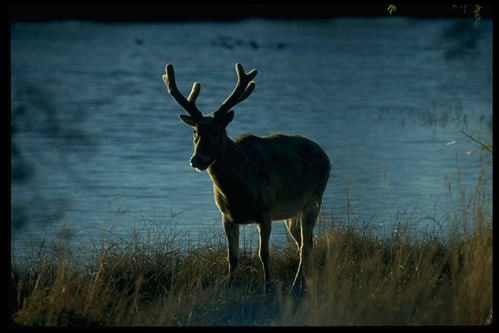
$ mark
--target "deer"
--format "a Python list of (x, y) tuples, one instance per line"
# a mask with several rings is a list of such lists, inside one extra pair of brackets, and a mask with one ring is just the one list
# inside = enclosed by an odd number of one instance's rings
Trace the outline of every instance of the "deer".
[(238, 79), (235, 88), (226, 100), (210, 115), (204, 115), (197, 107), (195, 103), (200, 93), (201, 83), (195, 82), (188, 97), (184, 97), (177, 88), (173, 65), (167, 64), (162, 78), (171, 96), (183, 109), (188, 115), (180, 114), (180, 120), (193, 129), (193, 139), (194, 151), (189, 164), (200, 172), (206, 170), (212, 181), (215, 202), (222, 215), (222, 223), (228, 246), (228, 284), (231, 285), (238, 263), (239, 233), (240, 225), (256, 224), (259, 232), (259, 244), (258, 255), (263, 267), (264, 290), (268, 290), (270, 283), (269, 254), (269, 240), (273, 221), (283, 220), (296, 245), (299, 255), (299, 264), (290, 292), (305, 290), (305, 280), (309, 266), (309, 259), (313, 243), (313, 230), (320, 213), (322, 199), (330, 173), (330, 160), (319, 144), (302, 136), (277, 133), (261, 137), (244, 134), (234, 140), (228, 136), (226, 128), (233, 119), (235, 114), (233, 108), (250, 96), (255, 87), (254, 77), (259, 73), (254, 69), (246, 74), (241, 64), (237, 63), (235, 67)]

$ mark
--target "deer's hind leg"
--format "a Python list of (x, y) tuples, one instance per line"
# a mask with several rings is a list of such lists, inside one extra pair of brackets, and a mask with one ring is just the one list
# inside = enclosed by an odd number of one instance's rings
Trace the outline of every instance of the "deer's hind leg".
[(322, 196), (313, 195), (301, 211), (295, 216), (285, 221), (289, 231), (295, 240), (300, 257), (298, 269), (293, 284), (292, 291), (302, 290), (305, 286), (304, 286), (306, 274), (309, 269), (309, 258), (313, 243), (313, 229), (320, 211), (321, 200)]
[(285, 220), (285, 223), (290, 234), (295, 242), (296, 247), (298, 251), (300, 250), (301, 246), (301, 216), (297, 215), (293, 217)]

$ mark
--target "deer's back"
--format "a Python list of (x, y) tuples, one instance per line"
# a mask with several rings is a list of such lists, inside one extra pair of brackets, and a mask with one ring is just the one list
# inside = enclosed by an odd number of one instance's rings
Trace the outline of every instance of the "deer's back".
[(251, 135), (242, 135), (234, 141), (244, 150), (247, 157), (248, 167), (252, 168), (254, 173), (261, 179), (265, 179), (269, 178), (275, 182), (279, 179), (286, 182), (296, 182), (301, 179), (305, 182), (311, 184), (323, 180), (324, 176), (329, 174), (330, 168), (330, 161), (326, 154), (318, 144), (304, 137), (296, 135), (274, 134), (266, 137), (258, 137)]

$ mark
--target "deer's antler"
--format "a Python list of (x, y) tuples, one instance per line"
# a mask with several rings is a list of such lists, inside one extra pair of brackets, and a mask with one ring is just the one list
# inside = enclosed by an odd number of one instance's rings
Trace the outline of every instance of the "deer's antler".
[(251, 81), (258, 73), (256, 69), (254, 69), (247, 73), (245, 73), (243, 68), (241, 64), (237, 63), (235, 67), (237, 73), (238, 79), (236, 86), (231, 94), (220, 106), (218, 110), (213, 113), (214, 116), (218, 116), (226, 114), (232, 108), (236, 105), (240, 103), (250, 96), (253, 91), (255, 87), (255, 82)]
[(190, 94), (187, 99), (180, 93), (178, 89), (176, 84), (173, 66), (171, 64), (167, 64), (165, 68), (166, 73), (162, 77), (164, 81), (169, 93), (176, 102), (195, 120), (202, 118), (202, 113), (198, 109), (195, 104), (195, 102), (200, 93), (201, 85), (197, 82), (194, 83)]

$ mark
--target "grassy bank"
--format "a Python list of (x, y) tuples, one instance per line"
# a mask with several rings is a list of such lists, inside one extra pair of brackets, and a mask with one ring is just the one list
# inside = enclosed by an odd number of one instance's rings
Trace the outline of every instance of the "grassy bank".
[(418, 221), (417, 214), (404, 216), (392, 237), (383, 237), (361, 221), (356, 225), (352, 207), (347, 207), (345, 216), (335, 217), (331, 214), (324, 214), (315, 234), (312, 256), (314, 264), (308, 277), (307, 291), (298, 302), (289, 293), (298, 263), (298, 254), (292, 245), (285, 247), (273, 246), (271, 253), (272, 287), (264, 294), (261, 264), (253, 247), (241, 247), (239, 265), (233, 286), (227, 287), (227, 265), (225, 240), (220, 232), (207, 233), (203, 240), (195, 244), (186, 242), (178, 235), (151, 221), (143, 221), (143, 225), (120, 236), (108, 230), (100, 241), (86, 243), (75, 249), (64, 237), (44, 240), (41, 245), (26, 244), (24, 253), (11, 253), (11, 292), (9, 299), (13, 322), (22, 326), (253, 326), (288, 326), (455, 325), (486, 325), (492, 323), (492, 247), (493, 242), (491, 204), (484, 193), (485, 184), (491, 179), (482, 175), (471, 199), (465, 198), (465, 191), (461, 191), (461, 209), (446, 216), (447, 237), (441, 239), (430, 233), (414, 234)]
[(492, 226), (481, 205), (475, 205), (469, 217), (474, 221), (473, 230), (457, 233), (445, 240), (407, 237), (403, 235), (390, 239), (381, 239), (351, 227), (322, 228), (315, 240), (313, 256), (316, 264), (310, 275), (308, 291), (299, 303), (288, 294), (299, 258), (293, 248), (273, 249), (271, 261), (273, 288), (265, 295), (262, 290), (261, 266), (254, 249), (242, 249), (236, 286), (226, 287), (227, 264), (225, 244), (221, 241), (209, 241), (195, 245), (187, 245), (173, 236), (163, 239), (157, 236), (163, 232), (158, 225), (150, 224), (146, 235), (132, 232), (128, 235), (108, 240), (72, 251), (66, 242), (53, 241), (50, 249), (39, 253), (33, 248), (31, 262), (22, 262), (12, 256), (13, 318), (18, 325), (37, 326), (171, 326), (254, 325), (334, 326), (367, 325), (485, 325), (490, 318), (492, 306)]

